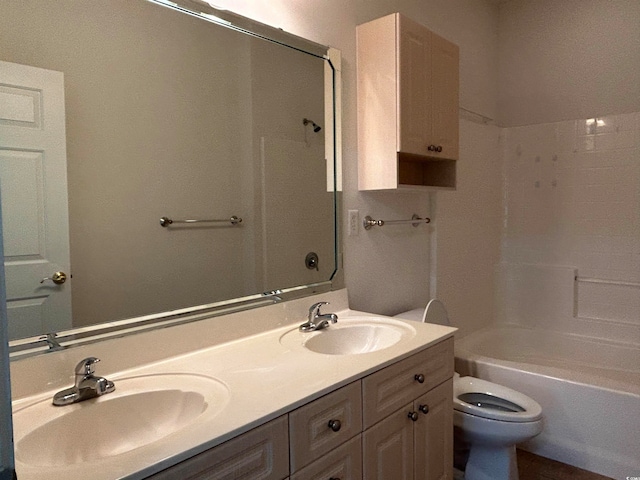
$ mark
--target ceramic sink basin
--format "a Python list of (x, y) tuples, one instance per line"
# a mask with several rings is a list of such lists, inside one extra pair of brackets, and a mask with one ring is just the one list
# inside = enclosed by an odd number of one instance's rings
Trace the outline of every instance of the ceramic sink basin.
[(415, 336), (415, 329), (406, 323), (391, 319), (383, 319), (379, 317), (353, 317), (339, 318), (338, 322), (322, 330), (306, 333), (295, 330), (290, 331), (283, 335), (280, 340), (282, 345), (292, 348), (304, 348), (312, 352), (330, 355), (349, 355), (360, 354), (378, 351), (392, 346), (405, 339)]
[(222, 383), (209, 377), (187, 374), (161, 374), (115, 379), (116, 391), (100, 397), (61, 407), (52, 406), (51, 397), (14, 410), (13, 415), (17, 462), (37, 466), (53, 466), (72, 465), (116, 456), (151, 444), (221, 411), (229, 400), (228, 388)]

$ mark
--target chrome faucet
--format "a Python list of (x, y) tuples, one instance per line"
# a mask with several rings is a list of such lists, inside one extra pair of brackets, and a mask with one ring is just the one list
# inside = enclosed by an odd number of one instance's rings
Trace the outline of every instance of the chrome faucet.
[(335, 313), (323, 314), (320, 313), (320, 308), (324, 305), (330, 304), (328, 302), (319, 302), (314, 304), (309, 308), (308, 321), (299, 326), (299, 330), (303, 332), (307, 332), (319, 330), (329, 327), (330, 323), (335, 323), (338, 321), (338, 317)]
[(115, 389), (115, 384), (105, 378), (94, 375), (95, 364), (100, 361), (97, 357), (88, 357), (79, 362), (75, 368), (75, 386), (58, 392), (53, 396), (53, 404), (57, 406), (63, 406), (79, 402), (113, 392)]

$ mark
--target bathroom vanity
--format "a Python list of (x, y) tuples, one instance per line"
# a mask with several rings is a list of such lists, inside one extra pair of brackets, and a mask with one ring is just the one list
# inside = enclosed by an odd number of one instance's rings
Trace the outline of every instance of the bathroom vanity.
[[(69, 478), (238, 479), (427, 479), (451, 478), (452, 422), (453, 328), (402, 321), (349, 310), (344, 290), (226, 316), (224, 322), (217, 318), (88, 345), (13, 362), (14, 412), (17, 470), (20, 480)], [(73, 366), (85, 353), (102, 358), (97, 372), (115, 382), (116, 392), (66, 407), (52, 407), (51, 398), (60, 387), (68, 386)], [(329, 300), (339, 322), (321, 331), (306, 333), (298, 332), (311, 302)], [(143, 416), (166, 432), (155, 438), (144, 432)], [(80, 412), (85, 411), (97, 428), (83, 428)], [(67, 422), (74, 424), (75, 439), (65, 431)], [(106, 426), (123, 422), (119, 428), (101, 427), (101, 417), (106, 417)], [(355, 344), (361, 353), (349, 349)]]

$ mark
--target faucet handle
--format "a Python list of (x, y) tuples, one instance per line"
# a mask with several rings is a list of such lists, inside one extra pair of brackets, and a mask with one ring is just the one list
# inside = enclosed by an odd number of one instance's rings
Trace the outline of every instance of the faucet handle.
[(330, 302), (322, 301), (320, 302), (314, 303), (309, 309), (309, 319), (311, 320), (315, 318), (316, 316), (320, 315), (320, 308), (324, 305), (330, 304), (328, 303)]
[(88, 376), (93, 374), (95, 370), (94, 365), (100, 361), (100, 359), (95, 357), (89, 357), (82, 360), (76, 365), (75, 370), (75, 374), (78, 376)]

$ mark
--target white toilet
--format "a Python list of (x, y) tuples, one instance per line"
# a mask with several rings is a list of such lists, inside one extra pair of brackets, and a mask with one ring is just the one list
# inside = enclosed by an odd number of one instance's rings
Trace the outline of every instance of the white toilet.
[[(542, 410), (539, 404), (528, 396), (506, 387), (473, 377), (461, 377), (456, 372), (453, 385), (454, 426), (459, 428), (463, 438), (470, 446), (469, 455), (465, 470), (465, 480), (518, 480), (515, 445), (534, 437), (542, 431)], [(446, 309), (440, 301), (433, 299), (428, 304), (426, 308), (408, 311), (395, 316), (399, 318), (443, 325), (450, 325)]]

